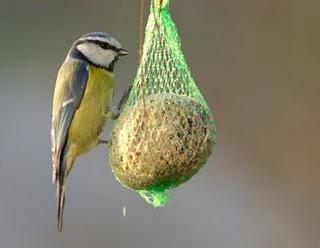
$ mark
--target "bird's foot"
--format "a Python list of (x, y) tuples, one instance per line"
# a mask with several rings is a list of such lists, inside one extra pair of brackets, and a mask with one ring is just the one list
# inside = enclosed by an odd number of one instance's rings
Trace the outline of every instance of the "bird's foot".
[(116, 120), (120, 115), (120, 111), (117, 106), (113, 106), (115, 107), (108, 108), (106, 109), (105, 113), (105, 117), (108, 121), (109, 119)]
[(110, 116), (112, 120), (115, 120), (119, 118), (120, 114), (120, 109), (116, 106), (115, 106), (111, 108), (110, 112)]
[(110, 145), (111, 143), (111, 141), (110, 140), (106, 140), (100, 139), (98, 140), (96, 145), (105, 144)]

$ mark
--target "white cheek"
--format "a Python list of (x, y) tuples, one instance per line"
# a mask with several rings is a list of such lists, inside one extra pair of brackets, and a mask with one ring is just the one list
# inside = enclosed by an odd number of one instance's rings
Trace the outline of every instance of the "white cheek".
[(93, 43), (85, 43), (78, 45), (77, 48), (88, 60), (95, 64), (100, 65), (104, 67), (108, 67), (110, 63), (114, 60), (115, 56), (117, 55), (115, 51), (111, 50), (105, 50)]

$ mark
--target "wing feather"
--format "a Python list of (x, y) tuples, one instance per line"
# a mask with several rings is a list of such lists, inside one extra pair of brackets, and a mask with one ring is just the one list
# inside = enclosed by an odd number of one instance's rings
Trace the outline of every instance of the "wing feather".
[(52, 179), (54, 183), (60, 178), (64, 176), (64, 170), (61, 157), (67, 141), (68, 132), (74, 115), (80, 104), (88, 81), (88, 67), (85, 62), (77, 61), (66, 61), (61, 67), (58, 74), (55, 90), (53, 103), (52, 122), (51, 136), (52, 146)]

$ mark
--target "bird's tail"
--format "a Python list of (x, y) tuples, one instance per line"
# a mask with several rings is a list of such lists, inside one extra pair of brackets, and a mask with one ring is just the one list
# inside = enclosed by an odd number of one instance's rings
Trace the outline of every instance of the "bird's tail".
[(65, 193), (66, 185), (65, 180), (60, 181), (60, 179), (57, 183), (57, 229), (60, 233), (62, 231), (63, 227), (63, 213), (65, 201)]
[(68, 151), (69, 150), (65, 147), (64, 147), (62, 155), (61, 155), (59, 160), (55, 160), (60, 162), (56, 164), (53, 167), (57, 169), (54, 172), (54, 177), (57, 187), (56, 198), (57, 196), (57, 229), (60, 233), (63, 229), (63, 214), (65, 202), (65, 195), (67, 182), (67, 178), (70, 171), (74, 162), (74, 157), (73, 159), (69, 159), (66, 155)]

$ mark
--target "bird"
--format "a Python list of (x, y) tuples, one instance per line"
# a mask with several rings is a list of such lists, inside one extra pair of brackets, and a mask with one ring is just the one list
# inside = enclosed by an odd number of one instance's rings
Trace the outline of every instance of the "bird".
[(121, 106), (127, 98), (130, 91), (130, 86), (125, 92), (118, 106), (112, 108), (112, 101), (115, 83), (114, 68), (116, 63), (120, 57), (128, 54), (127, 50), (123, 48), (118, 40), (114, 38), (111, 34), (102, 32), (92, 32), (82, 36), (73, 43), (67, 55), (58, 72), (54, 91), (52, 111), (51, 144), (52, 166), (52, 181), (56, 184), (57, 190), (57, 229), (60, 233), (63, 228), (63, 213), (65, 202), (65, 196), (67, 180), (76, 158), (92, 149), (95, 145), (108, 142), (98, 139), (107, 120), (118, 118)]

